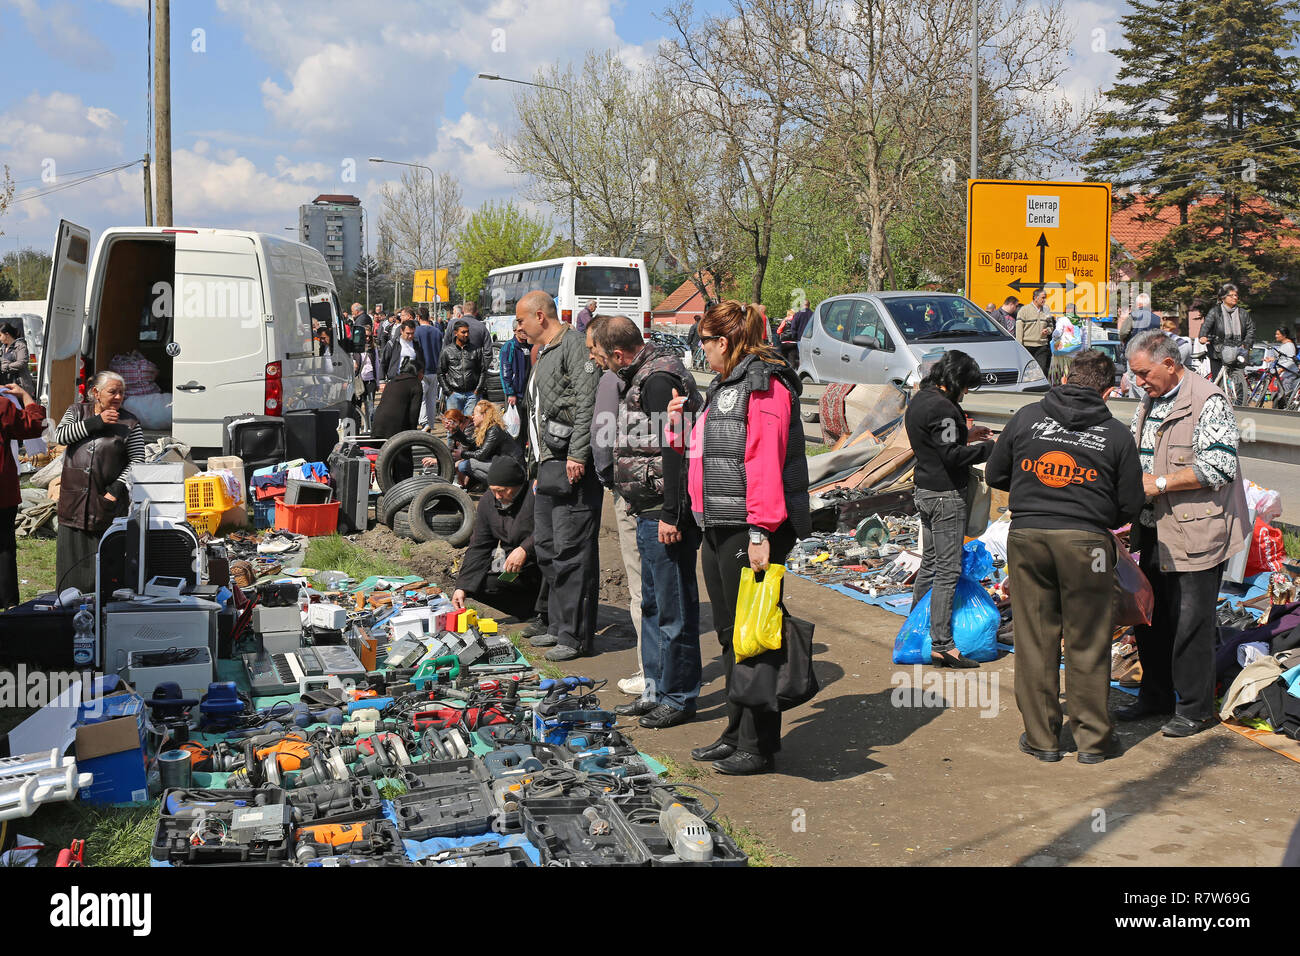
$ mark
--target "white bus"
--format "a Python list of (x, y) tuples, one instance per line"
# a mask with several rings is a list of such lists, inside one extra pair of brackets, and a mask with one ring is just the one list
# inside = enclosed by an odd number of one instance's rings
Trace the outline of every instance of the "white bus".
[(501, 342), (512, 335), (517, 302), (525, 293), (540, 289), (555, 297), (561, 320), (572, 323), (587, 301), (597, 301), (596, 314), (621, 314), (641, 323), (644, 335), (648, 340), (651, 326), (650, 286), (646, 267), (641, 259), (596, 256), (558, 258), (493, 269), (479, 298), (480, 312), (494, 338)]

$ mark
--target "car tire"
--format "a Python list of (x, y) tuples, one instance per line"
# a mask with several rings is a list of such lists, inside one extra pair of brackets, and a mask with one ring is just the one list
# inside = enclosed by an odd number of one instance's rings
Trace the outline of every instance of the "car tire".
[(381, 491), (386, 493), (397, 484), (394, 474), (401, 462), (411, 461), (415, 470), (419, 472), (419, 465), (415, 460), (421, 449), (425, 449), (437, 461), (436, 476), (449, 480), (454, 474), (451, 450), (444, 441), (422, 430), (412, 430), (401, 432), (385, 441), (381, 447), (376, 460), (376, 473)]
[(394, 517), (392, 531), (400, 537), (415, 541), (419, 541), (412, 532), (408, 511), (399, 511)]
[(461, 547), (468, 543), (472, 533), (475, 517), (475, 506), (473, 500), (465, 490), (454, 484), (443, 482), (436, 482), (418, 491), (408, 508), (408, 522), (416, 541), (444, 540), (453, 547)]
[(438, 475), (418, 475), (400, 482), (380, 497), (376, 512), (377, 516), (383, 523), (396, 530), (393, 526), (395, 516), (399, 513), (405, 511), (418, 493), (429, 485), (443, 480)]

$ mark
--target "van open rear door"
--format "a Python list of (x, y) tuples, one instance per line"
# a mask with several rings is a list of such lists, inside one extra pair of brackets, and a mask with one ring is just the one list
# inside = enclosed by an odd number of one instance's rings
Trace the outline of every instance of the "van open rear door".
[(83, 337), (90, 255), (90, 231), (82, 226), (61, 219), (56, 236), (47, 296), (45, 326), (37, 387), (39, 399), (46, 408), (49, 417), (57, 422), (69, 406), (77, 400), (77, 364)]

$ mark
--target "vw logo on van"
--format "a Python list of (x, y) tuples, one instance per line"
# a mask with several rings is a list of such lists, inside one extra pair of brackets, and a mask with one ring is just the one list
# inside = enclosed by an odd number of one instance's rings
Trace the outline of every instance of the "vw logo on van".
[(165, 350), (167, 355), (174, 358), (179, 355), (181, 350), (179, 344), (173, 341), (166, 345)]

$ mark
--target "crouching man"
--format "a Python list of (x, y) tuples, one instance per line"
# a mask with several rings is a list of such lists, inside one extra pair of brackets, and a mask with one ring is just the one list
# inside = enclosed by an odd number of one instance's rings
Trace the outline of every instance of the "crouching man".
[[(472, 598), (522, 621), (540, 614), (542, 627), (546, 622), (546, 604), (539, 599), (543, 580), (536, 558), (534, 539), (534, 502), (532, 490), (518, 461), (510, 456), (500, 456), (492, 464), (487, 475), (489, 490), (479, 501), (474, 528), (451, 599), (456, 609), (465, 609), (466, 598)], [(504, 569), (492, 572), (493, 553), (499, 545), (505, 552)]]

